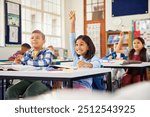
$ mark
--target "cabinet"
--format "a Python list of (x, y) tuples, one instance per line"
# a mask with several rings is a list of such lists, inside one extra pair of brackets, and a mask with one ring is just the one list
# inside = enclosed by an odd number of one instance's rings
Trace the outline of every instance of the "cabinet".
[(106, 45), (105, 36), (105, 0), (84, 0), (84, 34), (89, 35), (92, 40), (96, 48), (96, 55), (98, 55), (100, 57), (106, 56), (105, 55), (106, 48), (105, 43)]
[[(106, 41), (107, 39), (106, 48), (107, 48), (106, 55), (107, 55), (113, 51), (114, 51), (113, 48), (113, 44), (119, 42), (120, 36), (119, 38), (120, 32), (118, 31), (108, 31), (110, 32), (106, 32)], [(122, 47), (123, 45), (122, 49), (124, 49), (124, 52), (126, 52), (130, 49), (132, 48), (132, 35), (131, 31), (125, 31), (124, 34), (123, 42), (122, 43)], [(128, 53), (124, 53), (127, 54), (128, 54)]]

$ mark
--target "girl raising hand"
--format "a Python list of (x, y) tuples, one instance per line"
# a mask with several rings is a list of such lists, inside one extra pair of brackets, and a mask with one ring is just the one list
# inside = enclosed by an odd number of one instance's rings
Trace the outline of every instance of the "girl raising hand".
[[(73, 12), (72, 10), (69, 14), (70, 22), (71, 26), (70, 31), (70, 42), (71, 52), (74, 59), (74, 61), (73, 65), (78, 67), (79, 68), (99, 68), (101, 65), (99, 59), (99, 57), (97, 56), (95, 56), (95, 47), (90, 37), (86, 35), (81, 35), (76, 38), (75, 31), (75, 21), (76, 19), (74, 10)], [(84, 79), (76, 81), (73, 82), (73, 87), (76, 88), (92, 88), (92, 84), (93, 80), (92, 78), (86, 78), (88, 79)]]

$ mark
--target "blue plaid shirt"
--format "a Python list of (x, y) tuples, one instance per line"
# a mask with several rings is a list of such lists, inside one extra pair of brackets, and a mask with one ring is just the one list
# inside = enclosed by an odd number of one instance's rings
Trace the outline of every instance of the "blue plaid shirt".
[(34, 51), (34, 49), (30, 49), (30, 50), (26, 52), (24, 56), (21, 60), (21, 63), (24, 65), (31, 65), (37, 67), (46, 67), (51, 64), (52, 64), (52, 53), (48, 50), (50, 49), (43, 49), (40, 51), (35, 59), (34, 60), (32, 55)]
[[(117, 55), (117, 53), (115, 51), (106, 56), (101, 59), (108, 59), (111, 55), (112, 57), (112, 59), (116, 59)], [(120, 56), (122, 58), (125, 60), (127, 60), (127, 56), (126, 58), (125, 54), (121, 53)]]
[[(32, 55), (34, 51), (34, 49), (29, 49), (31, 50), (27, 51), (21, 61), (22, 64), (25, 65), (31, 65), (37, 67), (46, 67), (50, 65), (51, 63), (52, 65), (52, 53), (48, 50), (50, 49), (43, 49), (40, 51), (35, 59), (33, 59)], [(51, 83), (50, 81), (43, 81), (41, 82), (49, 87)]]

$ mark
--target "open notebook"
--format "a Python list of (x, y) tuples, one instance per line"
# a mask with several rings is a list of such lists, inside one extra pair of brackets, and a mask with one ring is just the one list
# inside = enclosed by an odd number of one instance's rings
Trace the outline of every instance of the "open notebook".
[(40, 68), (32, 66), (26, 65), (0, 65), (0, 71), (32, 71), (40, 69)]

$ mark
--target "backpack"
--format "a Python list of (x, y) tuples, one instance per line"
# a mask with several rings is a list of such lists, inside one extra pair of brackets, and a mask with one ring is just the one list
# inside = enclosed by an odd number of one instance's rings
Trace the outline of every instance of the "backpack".
[(105, 76), (98, 76), (93, 78), (92, 88), (95, 90), (106, 90)]

